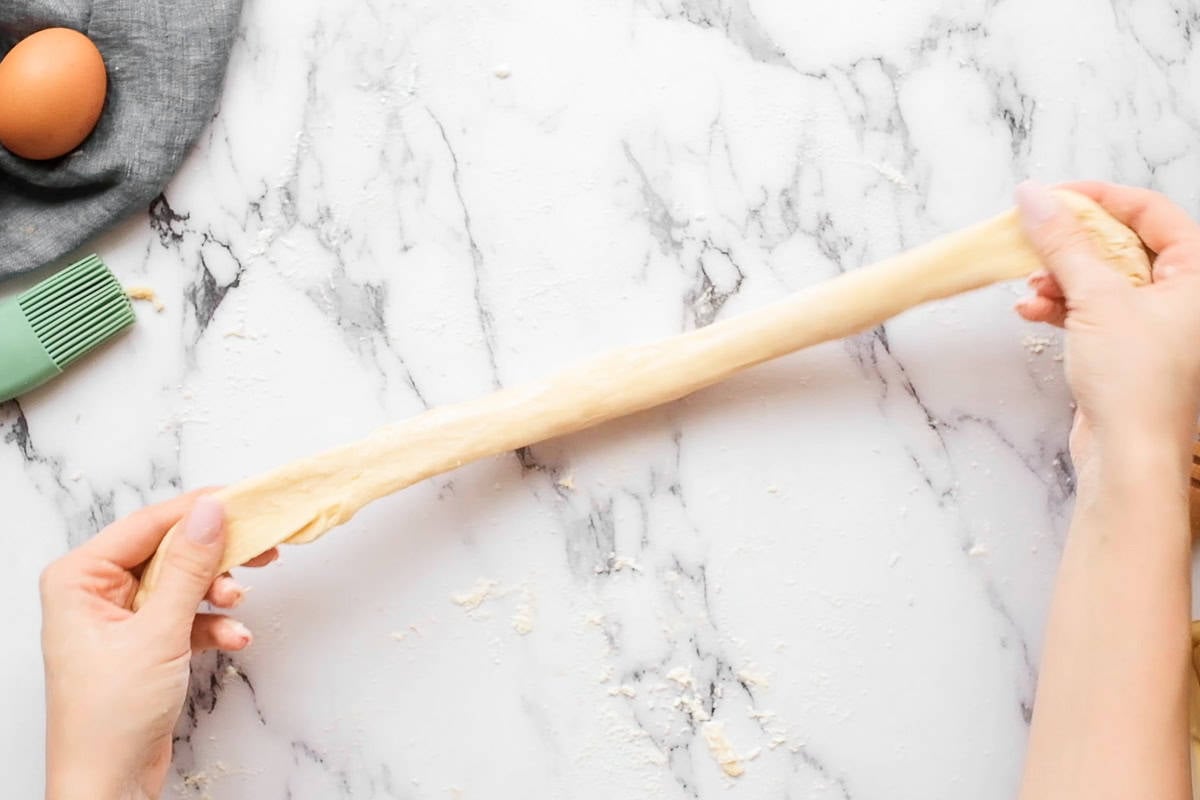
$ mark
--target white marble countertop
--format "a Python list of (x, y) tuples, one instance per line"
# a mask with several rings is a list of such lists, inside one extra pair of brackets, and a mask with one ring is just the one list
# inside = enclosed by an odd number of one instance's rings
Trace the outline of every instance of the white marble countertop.
[[(34, 798), (42, 787), (42, 713), (36, 577), (43, 565), (117, 516), (190, 487), (231, 481), (416, 412), (521, 381), (614, 346), (647, 341), (746, 311), (1004, 208), (1019, 178), (1099, 177), (1152, 186), (1199, 211), (1198, 14), (1188, 2), (1143, 4), (728, 0), (457, 2), (249, 0), (216, 121), (158, 204), (95, 244), (126, 283), (153, 286), (166, 310), (141, 307), (136, 331), (56, 385), (0, 408), (0, 481), (10, 573), (0, 595), (12, 623), (0, 678), (7, 794)], [(243, 656), (198, 659), (168, 797), (236, 799), (714, 798), (1012, 798), (1019, 773), (1047, 600), (1073, 487), (1064, 441), (1070, 413), (1055, 336), (1015, 319), (1010, 285), (918, 310), (869, 335), (796, 355), (660, 411), (459, 470), (372, 506), (350, 524), (259, 575), (241, 613), (258, 638)], [(716, 720), (745, 768), (738, 779), (724, 775), (702, 733)], [(481, 586), (493, 587), (476, 609), (454, 602)]]

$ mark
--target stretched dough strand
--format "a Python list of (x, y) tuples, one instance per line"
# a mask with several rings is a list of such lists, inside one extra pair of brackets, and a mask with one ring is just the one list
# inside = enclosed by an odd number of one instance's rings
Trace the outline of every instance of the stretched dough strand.
[[(1042, 265), (1023, 234), (1015, 211), (1010, 211), (901, 254), (810, 287), (765, 308), (668, 339), (599, 356), (543, 380), (430, 411), (382, 429), (360, 441), (291, 463), (218, 491), (227, 513), (228, 537), (221, 569), (228, 570), (281, 543), (306, 544), (346, 521), (371, 501), (472, 461), (581, 430), (683, 397), (757, 364), (807, 347), (867, 330), (914, 306), (1030, 274)], [(1136, 284), (1149, 281), (1149, 258), (1139, 239), (1088, 198), (1063, 190), (1059, 195), (1091, 233), (1097, 253)], [(145, 570), (134, 605), (139, 608), (155, 588), (164, 553), (176, 531), (172, 529)]]

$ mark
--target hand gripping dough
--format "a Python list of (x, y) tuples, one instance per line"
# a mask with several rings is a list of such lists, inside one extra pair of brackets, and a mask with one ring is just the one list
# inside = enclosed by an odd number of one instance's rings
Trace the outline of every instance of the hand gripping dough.
[[(763, 309), (664, 340), (599, 356), (543, 380), (430, 411), (382, 429), (363, 440), (291, 463), (217, 492), (227, 511), (228, 539), (221, 570), (232, 568), (276, 545), (309, 543), (348, 519), (369, 502), (472, 461), (570, 433), (672, 401), (719, 382), (744, 369), (797, 350), (869, 329), (914, 306), (1032, 273), (1042, 265), (1022, 233), (1015, 210), (888, 259), (810, 287)], [(1063, 190), (1059, 194), (1091, 232), (1097, 253), (1136, 284), (1149, 281), (1149, 258), (1139, 239), (1089, 199)], [(155, 587), (164, 553), (176, 531), (172, 529), (145, 570), (134, 605), (139, 608)]]

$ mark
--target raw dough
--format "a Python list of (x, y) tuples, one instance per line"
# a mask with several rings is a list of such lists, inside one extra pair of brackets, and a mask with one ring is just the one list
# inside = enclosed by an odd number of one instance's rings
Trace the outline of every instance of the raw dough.
[[(917, 305), (1032, 273), (1042, 265), (1022, 233), (1016, 212), (1012, 210), (894, 257), (810, 287), (761, 310), (654, 343), (601, 355), (546, 379), (427, 412), (381, 430), (363, 440), (298, 461), (225, 488), (216, 494), (228, 511), (228, 543), (220, 569), (228, 570), (280, 543), (306, 544), (346, 521), (369, 502), (472, 461), (568, 434), (678, 399), (719, 382), (744, 369), (806, 347), (858, 333)], [(1098, 253), (1137, 284), (1149, 281), (1149, 260), (1140, 240), (1088, 198), (1066, 191), (1058, 193), (1090, 230)], [(134, 605), (139, 607), (154, 588), (170, 532), (145, 571)]]

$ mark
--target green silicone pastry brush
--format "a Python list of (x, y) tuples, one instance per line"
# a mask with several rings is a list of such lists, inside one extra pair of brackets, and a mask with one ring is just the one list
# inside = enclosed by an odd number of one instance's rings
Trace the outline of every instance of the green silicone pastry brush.
[(129, 300), (119, 282), (98, 256), (93, 255), (79, 261), (14, 298), (0, 303), (0, 401), (9, 400), (56, 377), (78, 360), (134, 323), (135, 319)]

